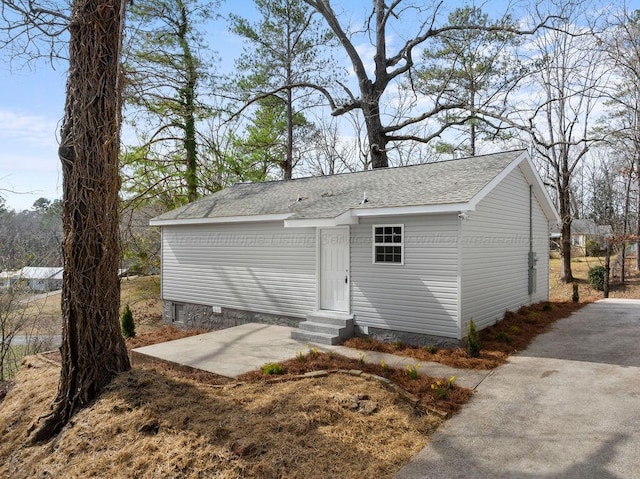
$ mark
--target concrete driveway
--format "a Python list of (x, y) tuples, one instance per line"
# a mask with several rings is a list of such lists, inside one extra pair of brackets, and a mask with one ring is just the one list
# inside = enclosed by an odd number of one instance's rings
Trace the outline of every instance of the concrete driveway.
[(505, 478), (513, 479), (574, 478), (578, 479), (640, 478), (640, 300), (621, 300), (609, 299), (590, 304), (566, 319), (557, 322), (549, 332), (538, 337), (530, 347), (496, 370), (479, 385), (473, 399), (460, 413), (445, 424), (422, 451), (396, 475), (396, 479)]

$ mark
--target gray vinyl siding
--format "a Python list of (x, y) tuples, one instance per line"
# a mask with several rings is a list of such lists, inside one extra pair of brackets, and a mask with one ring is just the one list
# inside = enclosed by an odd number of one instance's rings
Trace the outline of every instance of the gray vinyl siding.
[(281, 223), (261, 223), (257, 224), (164, 226), (162, 230), (162, 292), (164, 300), (214, 306), (296, 317), (303, 317), (316, 307), (316, 232), (314, 228), (294, 229), (284, 229)]
[[(356, 325), (456, 338), (458, 332), (457, 319), (458, 304), (457, 247), (457, 216), (450, 214), (362, 219), (360, 224), (351, 226), (351, 303)], [(374, 264), (372, 256), (372, 227), (373, 225), (404, 224), (404, 264)]]
[(479, 203), (476, 210), (469, 212), (469, 218), (461, 222), (462, 266), (462, 336), (470, 318), (481, 328), (487, 327), (503, 317), (504, 311), (517, 309), (521, 306), (548, 299), (548, 232), (547, 221), (538, 201), (534, 195), (533, 210), (534, 249), (538, 257), (536, 291), (531, 297), (528, 292), (529, 210), (529, 185), (519, 167), (513, 171)]

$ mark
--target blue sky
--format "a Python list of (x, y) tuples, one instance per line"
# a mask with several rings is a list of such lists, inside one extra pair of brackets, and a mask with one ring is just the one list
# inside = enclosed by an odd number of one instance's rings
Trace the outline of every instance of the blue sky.
[(16, 191), (20, 194), (15, 194), (4, 191), (0, 192), (6, 199), (9, 205), (17, 209), (28, 209), (38, 197), (44, 197), (52, 199), (60, 196), (58, 189), (61, 182), (57, 157), (57, 126), (63, 110), (64, 102), (64, 72), (52, 70), (43, 65), (35, 71), (24, 70), (11, 72), (6, 64), (0, 70), (0, 160), (0, 189)]
[[(8, 59), (0, 55), (0, 194), (4, 196), (9, 206), (18, 210), (31, 208), (35, 200), (42, 197), (52, 200), (61, 196), (61, 175), (57, 153), (57, 134), (64, 105), (65, 72), (62, 64), (55, 71), (44, 61), (36, 65), (35, 69), (21, 68), (19, 63), (9, 64)], [(212, 49), (217, 51), (222, 60), (222, 70), (233, 67), (233, 61), (242, 47), (242, 41), (227, 32), (227, 24), (223, 19), (213, 23), (210, 30)], [(254, 9), (251, 0), (229, 0), (223, 4), (222, 13), (232, 11), (250, 18)], [(360, 21), (364, 6), (371, 3), (367, 0), (354, 0), (341, 2), (337, 0), (333, 4), (337, 5), (341, 3), (348, 6), (344, 9), (352, 12), (352, 20)], [(495, 0), (482, 4), (485, 11), (501, 13), (508, 2)], [(631, 0), (627, 5), (640, 9), (640, 0)], [(446, 7), (451, 8), (463, 1), (447, 2)], [(335, 5), (336, 12), (341, 9)], [(397, 32), (401, 37), (403, 32)]]
[[(10, 63), (6, 57), (0, 55), (0, 146), (0, 195), (4, 196), (9, 207), (18, 210), (30, 209), (36, 199), (43, 197), (53, 200), (61, 197), (62, 178), (57, 153), (59, 124), (64, 110), (66, 72), (64, 65), (58, 65), (55, 70), (44, 60), (31, 67), (22, 67), (19, 60)], [(211, 36), (215, 35), (214, 48), (224, 59), (224, 64), (228, 67), (233, 66), (233, 59), (243, 43), (226, 31), (226, 23), (221, 19), (212, 25)], [(226, 11), (231, 4), (237, 12), (248, 16), (253, 9), (251, 0), (236, 1), (226, 3)]]

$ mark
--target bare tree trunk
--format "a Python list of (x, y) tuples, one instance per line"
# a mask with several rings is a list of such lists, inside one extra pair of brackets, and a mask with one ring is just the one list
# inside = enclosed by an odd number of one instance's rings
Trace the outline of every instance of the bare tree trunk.
[(70, 25), (69, 64), (66, 105), (59, 152), (63, 173), (63, 256), (64, 274), (62, 296), (63, 334), (61, 350), (62, 366), (57, 395), (52, 406), (52, 411), (31, 437), (34, 442), (48, 440), (64, 427), (75, 412), (95, 399), (116, 374), (131, 368), (119, 326), (120, 284), (118, 274), (119, 252), (118, 228), (120, 179), (118, 163), (121, 107), (119, 62), (124, 16), (124, 1), (90, 0), (75, 0), (72, 7), (72, 21)]
[(380, 116), (379, 101), (363, 102), (362, 110), (364, 114), (370, 153), (371, 165), (373, 169), (380, 168), (384, 168), (388, 167), (387, 143), (388, 141), (384, 132)]
[[(293, 98), (293, 92), (292, 88), (286, 88), (286, 118), (287, 124), (286, 151), (286, 155), (284, 167), (284, 179), (287, 180), (292, 178), (293, 159), (293, 131), (294, 127)], [(292, 37), (287, 24), (287, 53), (286, 76), (287, 87), (293, 84), (293, 70), (292, 59), (290, 56), (293, 47), (291, 43)]]
[(623, 240), (621, 243), (622, 248), (621, 253), (621, 274), (620, 276), (621, 284), (625, 284), (626, 274), (626, 241), (625, 237), (627, 236), (629, 229), (629, 218), (631, 194), (631, 188), (633, 172), (633, 163), (628, 173), (628, 177), (625, 184), (625, 200), (623, 222)]
[(287, 134), (286, 143), (286, 157), (284, 167), (284, 179), (287, 180), (292, 178), (293, 159), (293, 110), (292, 101), (293, 101), (291, 89), (287, 89), (286, 94), (287, 94), (286, 107)]
[(635, 261), (636, 271), (640, 271), (640, 157), (637, 153), (636, 158), (636, 167), (637, 188), (636, 213), (636, 240), (635, 244), (636, 248), (636, 256)]
[[(476, 120), (475, 116), (470, 119), (470, 149), (469, 153), (471, 157), (476, 155), (476, 138), (477, 134), (476, 129)], [(475, 82), (472, 81), (470, 91), (470, 95), (469, 102), (475, 110), (476, 107), (475, 102)]]
[(610, 280), (610, 273), (611, 267), (610, 269), (611, 249), (611, 240), (609, 237), (606, 241), (605, 272), (604, 284), (603, 285), (604, 298), (609, 298)]

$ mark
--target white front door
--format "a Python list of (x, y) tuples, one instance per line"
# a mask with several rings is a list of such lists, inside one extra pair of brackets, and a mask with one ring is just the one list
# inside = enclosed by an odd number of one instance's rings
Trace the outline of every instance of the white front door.
[(320, 229), (320, 266), (319, 270), (320, 280), (320, 309), (344, 312), (349, 312), (349, 302), (350, 278), (349, 274), (350, 260), (349, 227), (341, 228)]

